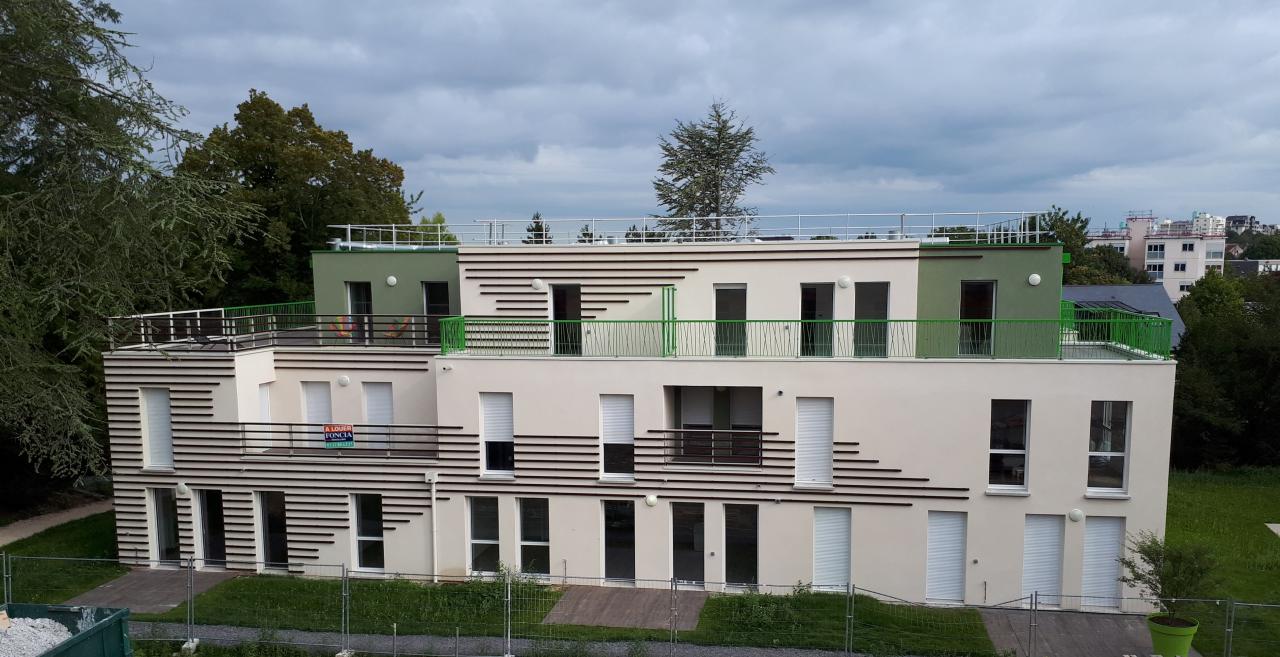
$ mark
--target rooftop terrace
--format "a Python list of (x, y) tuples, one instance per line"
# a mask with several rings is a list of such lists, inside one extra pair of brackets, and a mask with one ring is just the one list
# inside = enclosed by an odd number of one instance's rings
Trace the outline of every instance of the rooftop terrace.
[[(527, 230), (530, 220), (481, 220), (469, 225), (442, 227), (435, 225), (329, 225), (335, 235), (329, 245), (339, 251), (380, 250), (433, 250), (461, 245), (500, 246), (648, 244), (714, 244), (788, 242), (815, 240), (914, 240), (934, 244), (994, 244), (1050, 242), (1053, 237), (1039, 226), (1036, 218), (1041, 212), (1003, 211), (995, 212), (799, 214), (684, 218), (673, 220), (654, 217), (559, 219), (544, 219), (545, 231), (534, 235)], [(686, 222), (687, 228), (671, 226), (673, 221)]]

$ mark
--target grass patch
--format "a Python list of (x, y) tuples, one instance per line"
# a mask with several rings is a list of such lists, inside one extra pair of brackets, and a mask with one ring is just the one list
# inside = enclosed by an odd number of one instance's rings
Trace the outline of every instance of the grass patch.
[[(221, 646), (210, 643), (201, 643), (197, 654), (203, 657), (314, 657), (316, 654), (300, 648), (284, 645), (261, 642), (253, 642), (230, 647)], [(132, 644), (134, 657), (169, 657), (179, 652), (182, 642), (151, 641), (143, 641), (133, 640)]]
[[(1205, 593), (1205, 597), (1230, 598), (1251, 602), (1280, 604), (1280, 539), (1263, 524), (1280, 522), (1280, 468), (1251, 468), (1225, 472), (1173, 472), (1170, 477), (1166, 534), (1170, 541), (1192, 540), (1208, 544), (1217, 562), (1217, 584)], [(1280, 654), (1280, 608), (1255, 608), (1237, 607), (1233, 639), (1233, 652), (1242, 655)], [(1197, 650), (1206, 655), (1223, 654), (1226, 608), (1205, 605), (1188, 611), (1202, 623), (1194, 642)]]
[(15, 602), (53, 604), (63, 602), (120, 576), (127, 572), (127, 568), (113, 562), (79, 561), (75, 559), (116, 559), (115, 521), (113, 512), (106, 512), (59, 525), (5, 546), (3, 550), (17, 557), (57, 557), (61, 559), (13, 559), (12, 585)]

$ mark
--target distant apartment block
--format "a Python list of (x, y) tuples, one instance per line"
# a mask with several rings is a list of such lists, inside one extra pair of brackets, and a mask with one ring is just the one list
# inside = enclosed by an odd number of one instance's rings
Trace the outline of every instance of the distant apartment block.
[(1152, 279), (1163, 284), (1171, 300), (1178, 301), (1188, 292), (1192, 285), (1210, 271), (1222, 272), (1225, 260), (1226, 240), (1226, 218), (1197, 212), (1190, 221), (1159, 220), (1149, 214), (1131, 214), (1123, 227), (1117, 230), (1104, 230), (1090, 233), (1088, 247), (1104, 246), (1114, 248), (1125, 254), (1133, 267), (1148, 273)]

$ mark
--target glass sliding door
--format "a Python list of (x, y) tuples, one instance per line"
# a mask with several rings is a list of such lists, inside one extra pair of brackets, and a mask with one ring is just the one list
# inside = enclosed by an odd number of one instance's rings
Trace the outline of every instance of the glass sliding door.
[(557, 355), (582, 355), (582, 329), (581, 286), (577, 284), (552, 285), (553, 325), (553, 353)]
[(995, 306), (995, 291), (996, 283), (992, 281), (962, 281), (961, 286), (958, 356), (993, 356), (993, 333)]
[(715, 336), (714, 353), (718, 356), (745, 356), (747, 352), (746, 298), (747, 291), (745, 286), (725, 286), (715, 288)]
[(346, 282), (347, 304), (352, 340), (358, 342), (367, 342), (372, 332), (372, 316), (373, 312), (371, 282)]
[(609, 579), (622, 580), (635, 580), (635, 523), (634, 502), (630, 500), (605, 500), (603, 504), (604, 526), (604, 549), (605, 577)]
[(181, 559), (180, 551), (176, 496), (174, 488), (153, 488), (152, 493), (154, 520), (155, 558), (165, 565), (177, 565)]
[(261, 554), (266, 567), (286, 567), (289, 560), (285, 495), (279, 491), (263, 491), (258, 493), (259, 501), (261, 538)]
[(830, 283), (801, 284), (801, 298), (800, 355), (807, 357), (832, 357), (832, 328), (834, 285)]
[(888, 302), (889, 282), (859, 282), (854, 284), (855, 300), (854, 356), (862, 358), (883, 358), (887, 356), (889, 335), (888, 312)]
[(206, 566), (223, 566), (226, 562), (225, 518), (223, 503), (223, 495), (221, 490), (202, 490), (197, 493), (200, 507), (202, 557)]
[(705, 582), (705, 531), (704, 505), (700, 503), (681, 503), (673, 502), (671, 506), (672, 518), (672, 545), (673, 575), (677, 580), (685, 582)]
[(725, 581), (729, 584), (752, 586), (758, 584), (758, 509), (757, 505), (724, 504), (725, 524)]

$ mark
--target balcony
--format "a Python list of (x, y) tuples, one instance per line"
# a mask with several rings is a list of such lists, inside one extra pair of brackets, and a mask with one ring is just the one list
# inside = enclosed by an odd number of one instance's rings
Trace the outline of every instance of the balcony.
[(666, 463), (670, 465), (704, 466), (732, 466), (753, 467), (760, 466), (763, 461), (763, 446), (764, 436), (777, 436), (777, 432), (765, 432), (757, 430), (720, 429), (668, 429), (656, 431), (668, 434), (664, 449)]
[(1029, 359), (1162, 360), (1170, 358), (1171, 320), (1115, 310), (1079, 309), (1066, 305), (1059, 319), (935, 320), (555, 320), (448, 318), (441, 321), (441, 354), (501, 357), (776, 358), (814, 359)]
[(236, 425), (240, 436), (242, 456), (344, 458), (407, 459), (435, 460), (438, 455), (440, 438), (442, 429), (448, 430), (453, 428), (431, 425), (405, 424), (384, 425), (352, 424), (351, 441), (340, 443), (328, 442), (324, 423), (293, 423), (247, 422)]
[(440, 344), (440, 322), (446, 315), (318, 315), (311, 311), (310, 301), (297, 304), (281, 304), (278, 310), (235, 315), (227, 314), (228, 308), (118, 317), (108, 320), (113, 349), (138, 349), (193, 350), (216, 352), (232, 352), (265, 347), (401, 347), (438, 348)]

